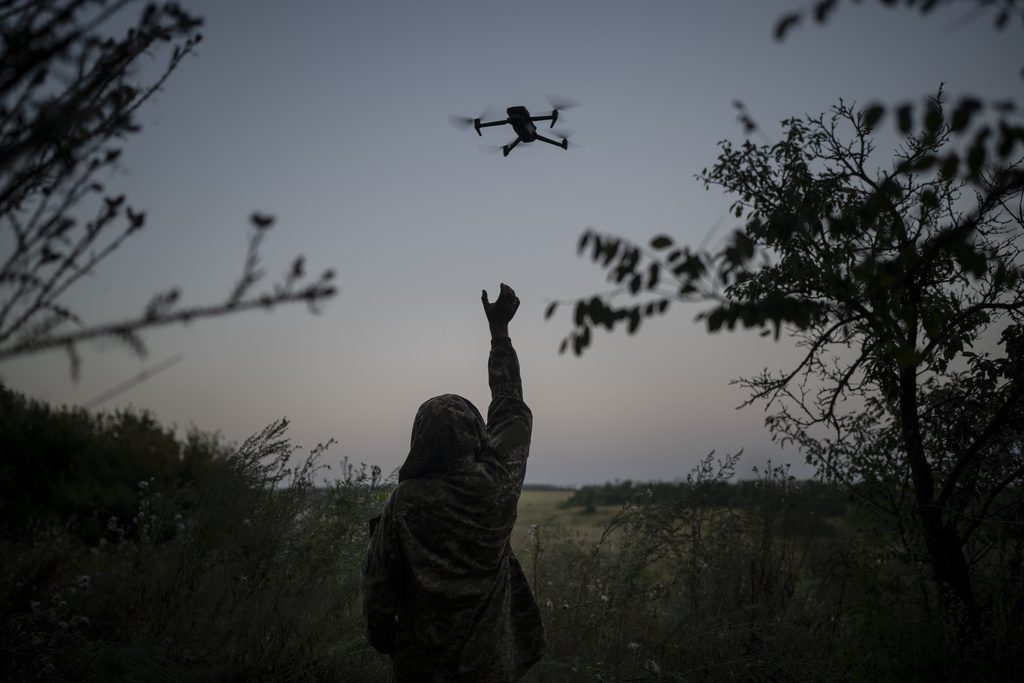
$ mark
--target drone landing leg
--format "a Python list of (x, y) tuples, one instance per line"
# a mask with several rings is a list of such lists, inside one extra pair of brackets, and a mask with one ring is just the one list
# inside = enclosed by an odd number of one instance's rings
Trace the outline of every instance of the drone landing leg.
[(558, 147), (562, 148), (563, 150), (567, 149), (567, 141), (564, 139), (560, 142), (554, 140), (540, 135), (535, 135), (535, 139), (539, 140)]
[(511, 143), (507, 145), (503, 146), (502, 151), (503, 149), (503, 156), (507, 157), (510, 152), (522, 141), (522, 137), (517, 137), (517, 139)]

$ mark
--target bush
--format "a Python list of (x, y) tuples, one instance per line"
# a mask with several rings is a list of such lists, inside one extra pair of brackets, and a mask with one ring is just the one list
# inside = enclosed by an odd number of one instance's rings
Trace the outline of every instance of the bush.
[[(367, 540), (367, 519), (386, 494), (377, 469), (345, 467), (342, 478), (330, 489), (313, 488), (323, 445), (301, 458), (285, 437), (287, 422), (282, 419), (247, 441), (200, 477), (139, 481), (135, 514), (129, 519), (112, 519), (96, 544), (56, 523), (30, 540), (6, 541), (0, 571), (5, 588), (0, 632), (7, 647), (7, 674), (19, 680), (253, 679), (360, 680), (381, 674), (382, 660), (365, 644), (357, 601), (359, 565)], [(219, 441), (194, 435), (187, 442), (193, 453)]]

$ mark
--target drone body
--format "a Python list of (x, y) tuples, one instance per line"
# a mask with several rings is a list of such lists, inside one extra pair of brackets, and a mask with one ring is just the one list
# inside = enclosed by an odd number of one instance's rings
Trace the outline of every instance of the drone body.
[[(480, 118), (470, 119), (451, 117), (453, 124), (467, 126), (472, 125), (478, 135), (482, 136), (481, 129), (494, 126), (511, 125), (517, 136), (515, 140), (501, 147), (504, 157), (508, 155), (519, 143), (530, 143), (536, 141), (541, 141), (559, 147), (564, 150), (568, 149), (568, 141), (567, 136), (560, 134), (561, 142), (537, 133), (536, 121), (551, 121), (550, 127), (553, 127), (559, 116), (559, 108), (555, 105), (550, 114), (543, 116), (532, 116), (527, 108), (523, 106), (513, 106), (506, 109), (507, 118), (503, 120), (482, 122)], [(562, 107), (567, 108), (576, 104), (570, 102)]]

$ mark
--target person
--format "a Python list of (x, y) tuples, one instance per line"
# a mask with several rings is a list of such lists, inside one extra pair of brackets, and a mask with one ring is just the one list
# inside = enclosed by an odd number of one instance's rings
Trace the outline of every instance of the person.
[(481, 296), (492, 336), (488, 367), (491, 398), (486, 425), (476, 407), (464, 397), (446, 393), (422, 403), (414, 419), (409, 455), (399, 471), (398, 482), (373, 528), (362, 571), (362, 604), (368, 641), (375, 649), (390, 656), (390, 680), (400, 683), (498, 683), (517, 681), (544, 654), (545, 636), (538, 607), (510, 542), (526, 468), (532, 429), (532, 414), (523, 398), (518, 358), (508, 335), (508, 326), (520, 304), (512, 288), (502, 283), (498, 299), (490, 304), (485, 290)]

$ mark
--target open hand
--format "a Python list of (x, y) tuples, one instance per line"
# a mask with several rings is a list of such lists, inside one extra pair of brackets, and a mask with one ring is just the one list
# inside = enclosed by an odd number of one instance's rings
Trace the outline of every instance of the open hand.
[(508, 323), (514, 316), (519, 306), (520, 302), (513, 289), (502, 282), (497, 300), (493, 304), (489, 302), (486, 290), (482, 291), (482, 302), (491, 330), (492, 337), (508, 337)]

